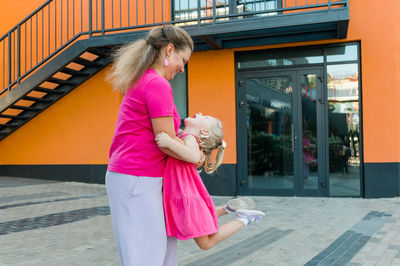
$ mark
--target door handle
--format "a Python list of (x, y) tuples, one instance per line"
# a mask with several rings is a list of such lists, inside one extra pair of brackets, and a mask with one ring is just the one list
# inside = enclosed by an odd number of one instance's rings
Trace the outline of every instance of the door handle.
[(294, 139), (295, 141), (293, 129), (293, 124), (291, 124), (291, 146), (293, 154), (294, 152)]
[(244, 106), (245, 104), (242, 100), (241, 102), (240, 100), (239, 105), (240, 108)]

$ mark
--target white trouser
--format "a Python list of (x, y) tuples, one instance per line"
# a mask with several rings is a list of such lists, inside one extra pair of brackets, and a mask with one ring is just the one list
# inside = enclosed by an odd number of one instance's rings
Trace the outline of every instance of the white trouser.
[(177, 242), (176, 238), (167, 237), (166, 232), (163, 208), (162, 187), (163, 178), (145, 177), (128, 175), (107, 171), (106, 176), (106, 186), (110, 208), (113, 227), (116, 241), (121, 260), (124, 266), (177, 266)]

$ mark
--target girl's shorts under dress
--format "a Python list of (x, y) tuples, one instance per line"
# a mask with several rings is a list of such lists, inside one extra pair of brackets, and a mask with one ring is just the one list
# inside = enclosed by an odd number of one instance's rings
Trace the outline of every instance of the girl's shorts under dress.
[(194, 164), (178, 160), (172, 157), (168, 157), (165, 170), (163, 188), (163, 199), (166, 227), (167, 236), (175, 237), (181, 240), (189, 239), (212, 234), (218, 232), (218, 220), (214, 204)]

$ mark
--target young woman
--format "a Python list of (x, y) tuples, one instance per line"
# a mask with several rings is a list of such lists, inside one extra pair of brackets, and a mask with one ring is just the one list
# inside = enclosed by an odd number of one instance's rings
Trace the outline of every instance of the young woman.
[[(184, 119), (185, 127), (180, 137), (184, 140), (184, 144), (178, 143), (166, 133), (161, 133), (156, 136), (156, 141), (159, 147), (169, 149), (186, 161), (179, 160), (168, 156), (164, 176), (163, 196), (167, 235), (182, 240), (193, 238), (201, 249), (209, 249), (236, 232), (245, 225), (254, 222), (259, 222), (263, 219), (264, 213), (259, 211), (244, 209), (237, 209), (240, 205), (250, 208), (254, 207), (254, 203), (248, 198), (232, 200), (224, 207), (215, 208), (213, 202), (208, 193), (196, 168), (199, 163), (204, 161), (203, 166), (207, 173), (213, 172), (221, 165), (226, 144), (223, 138), (222, 125), (220, 121), (210, 116), (198, 115)], [(236, 212), (236, 219), (218, 228), (218, 217), (229, 212)], [(214, 160), (212, 154), (214, 150), (218, 150)]]
[(172, 90), (168, 80), (173, 79), (176, 74), (184, 71), (184, 66), (188, 61), (193, 50), (193, 42), (190, 36), (181, 28), (170, 25), (152, 28), (145, 38), (121, 47), (115, 54), (114, 61), (109, 77), (114, 87), (124, 95), (118, 115), (115, 131), (110, 150), (108, 169), (106, 176), (106, 185), (115, 237), (121, 260), (123, 265), (146, 266), (177, 265), (176, 250), (177, 242), (175, 238), (167, 238), (165, 228), (162, 197), (162, 182), (167, 154), (175, 156), (169, 149), (159, 149), (154, 139), (158, 133), (164, 132), (174, 139), (180, 125), (180, 119), (174, 103)]

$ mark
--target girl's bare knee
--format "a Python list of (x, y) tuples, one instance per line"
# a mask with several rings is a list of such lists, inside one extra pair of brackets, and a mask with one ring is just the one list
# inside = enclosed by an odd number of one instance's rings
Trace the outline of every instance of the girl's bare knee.
[(209, 241), (208, 237), (202, 237), (198, 238), (195, 238), (195, 241), (199, 248), (203, 250), (207, 250), (211, 248), (213, 245), (212, 246), (210, 239)]

